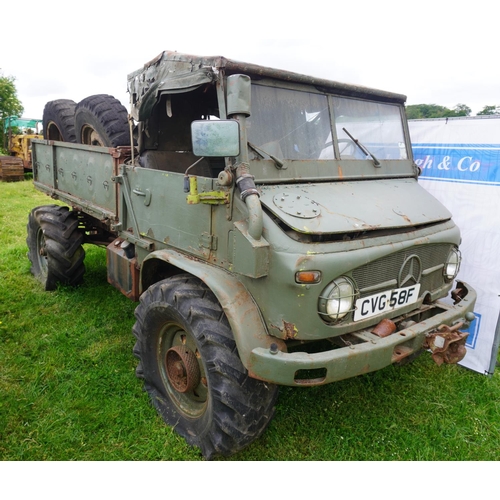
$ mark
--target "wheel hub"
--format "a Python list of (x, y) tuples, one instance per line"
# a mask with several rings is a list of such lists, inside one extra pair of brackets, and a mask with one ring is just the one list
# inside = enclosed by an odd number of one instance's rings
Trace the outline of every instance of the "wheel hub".
[(200, 384), (200, 370), (197, 358), (193, 352), (188, 348), (184, 346), (174, 346), (168, 350), (165, 356), (165, 360), (166, 372), (169, 380), (175, 390), (181, 393), (185, 393), (193, 390)]

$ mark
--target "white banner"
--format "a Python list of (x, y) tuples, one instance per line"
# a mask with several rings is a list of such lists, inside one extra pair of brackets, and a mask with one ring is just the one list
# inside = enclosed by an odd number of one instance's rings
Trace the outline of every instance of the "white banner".
[(465, 117), (445, 119), (410, 120), (409, 124), (415, 163), (423, 169), (419, 182), (452, 212), (455, 223), (460, 227), (462, 235), (462, 263), (458, 279), (467, 282), (477, 291), (478, 297), (475, 310), (476, 318), (469, 329), (469, 336), (467, 340), (467, 355), (460, 364), (481, 373), (492, 374), (495, 366), (500, 336), (500, 126), (500, 117)]

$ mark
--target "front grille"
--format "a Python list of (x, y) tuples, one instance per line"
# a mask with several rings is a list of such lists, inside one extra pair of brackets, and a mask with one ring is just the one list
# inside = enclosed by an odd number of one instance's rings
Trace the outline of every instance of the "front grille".
[[(325, 311), (326, 306), (321, 304), (329, 299), (325, 296), (320, 296), (318, 306), (318, 313), (323, 320), (333, 326), (340, 325), (344, 328), (350, 323), (354, 321), (355, 304), (358, 299), (367, 297), (399, 288), (407, 287), (416, 284), (417, 277), (420, 273), (420, 285), (419, 296), (422, 297), (439, 289), (448, 284), (444, 278), (443, 272), (445, 264), (453, 247), (451, 244), (435, 244), (415, 246), (386, 256), (355, 269), (350, 274), (346, 273), (353, 281), (357, 291), (353, 301), (353, 308), (345, 317), (333, 322)], [(369, 316), (376, 322), (376, 316)], [(419, 267), (418, 273), (413, 266)]]
[[(368, 296), (374, 293), (373, 289), (379, 284), (388, 282), (392, 280), (397, 280), (402, 266), (406, 260), (413, 255), (417, 255), (420, 259), (422, 263), (422, 271), (420, 295), (428, 291), (432, 291), (437, 289), (445, 284), (442, 266), (446, 261), (452, 247), (450, 244), (438, 244), (436, 245), (425, 245), (413, 247), (387, 256), (358, 268), (352, 272), (352, 276), (356, 283), (360, 292), (360, 297)], [(377, 291), (384, 291), (383, 287)], [(388, 288), (397, 288), (397, 284), (396, 286)]]

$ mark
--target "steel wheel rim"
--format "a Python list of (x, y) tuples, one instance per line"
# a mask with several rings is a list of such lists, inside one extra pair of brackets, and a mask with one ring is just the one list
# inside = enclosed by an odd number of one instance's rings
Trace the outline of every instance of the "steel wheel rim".
[[(170, 323), (163, 327), (158, 339), (157, 360), (163, 384), (168, 395), (180, 413), (189, 418), (198, 418), (205, 412), (208, 401), (208, 390), (205, 369), (194, 338), (179, 325)], [(192, 374), (197, 371), (198, 375), (193, 378), (188, 375), (186, 382), (173, 378), (173, 374), (180, 371), (179, 365), (195, 359), (198, 363), (195, 369), (186, 367), (186, 371)], [(178, 363), (174, 367), (173, 363)]]
[(86, 125), (82, 128), (81, 132), (82, 144), (97, 146), (104, 146), (104, 142), (98, 133), (89, 125)]
[(36, 235), (37, 245), (36, 244), (38, 262), (40, 270), (42, 276), (46, 277), (48, 273), (48, 260), (47, 255), (45, 238), (43, 232), (42, 228), (39, 228)]
[(46, 139), (50, 140), (63, 141), (63, 138), (60, 130), (57, 125), (53, 122), (49, 122), (46, 128)]

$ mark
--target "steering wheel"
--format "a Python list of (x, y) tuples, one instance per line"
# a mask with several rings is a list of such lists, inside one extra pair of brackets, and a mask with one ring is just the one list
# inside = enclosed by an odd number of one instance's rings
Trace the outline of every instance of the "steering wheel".
[(351, 139), (347, 138), (343, 139), (339, 139), (338, 142), (340, 155), (341, 159), (344, 156), (355, 157), (357, 148), (356, 144)]
[[(356, 153), (357, 147), (355, 143), (351, 139), (345, 138), (347, 139), (339, 139), (338, 141), (340, 156), (340, 158), (347, 156), (354, 157)], [(333, 142), (330, 141), (321, 146), (321, 150), (317, 151), (317, 157), (319, 158), (321, 153), (333, 146)], [(333, 154), (333, 148), (332, 150), (332, 156)]]

